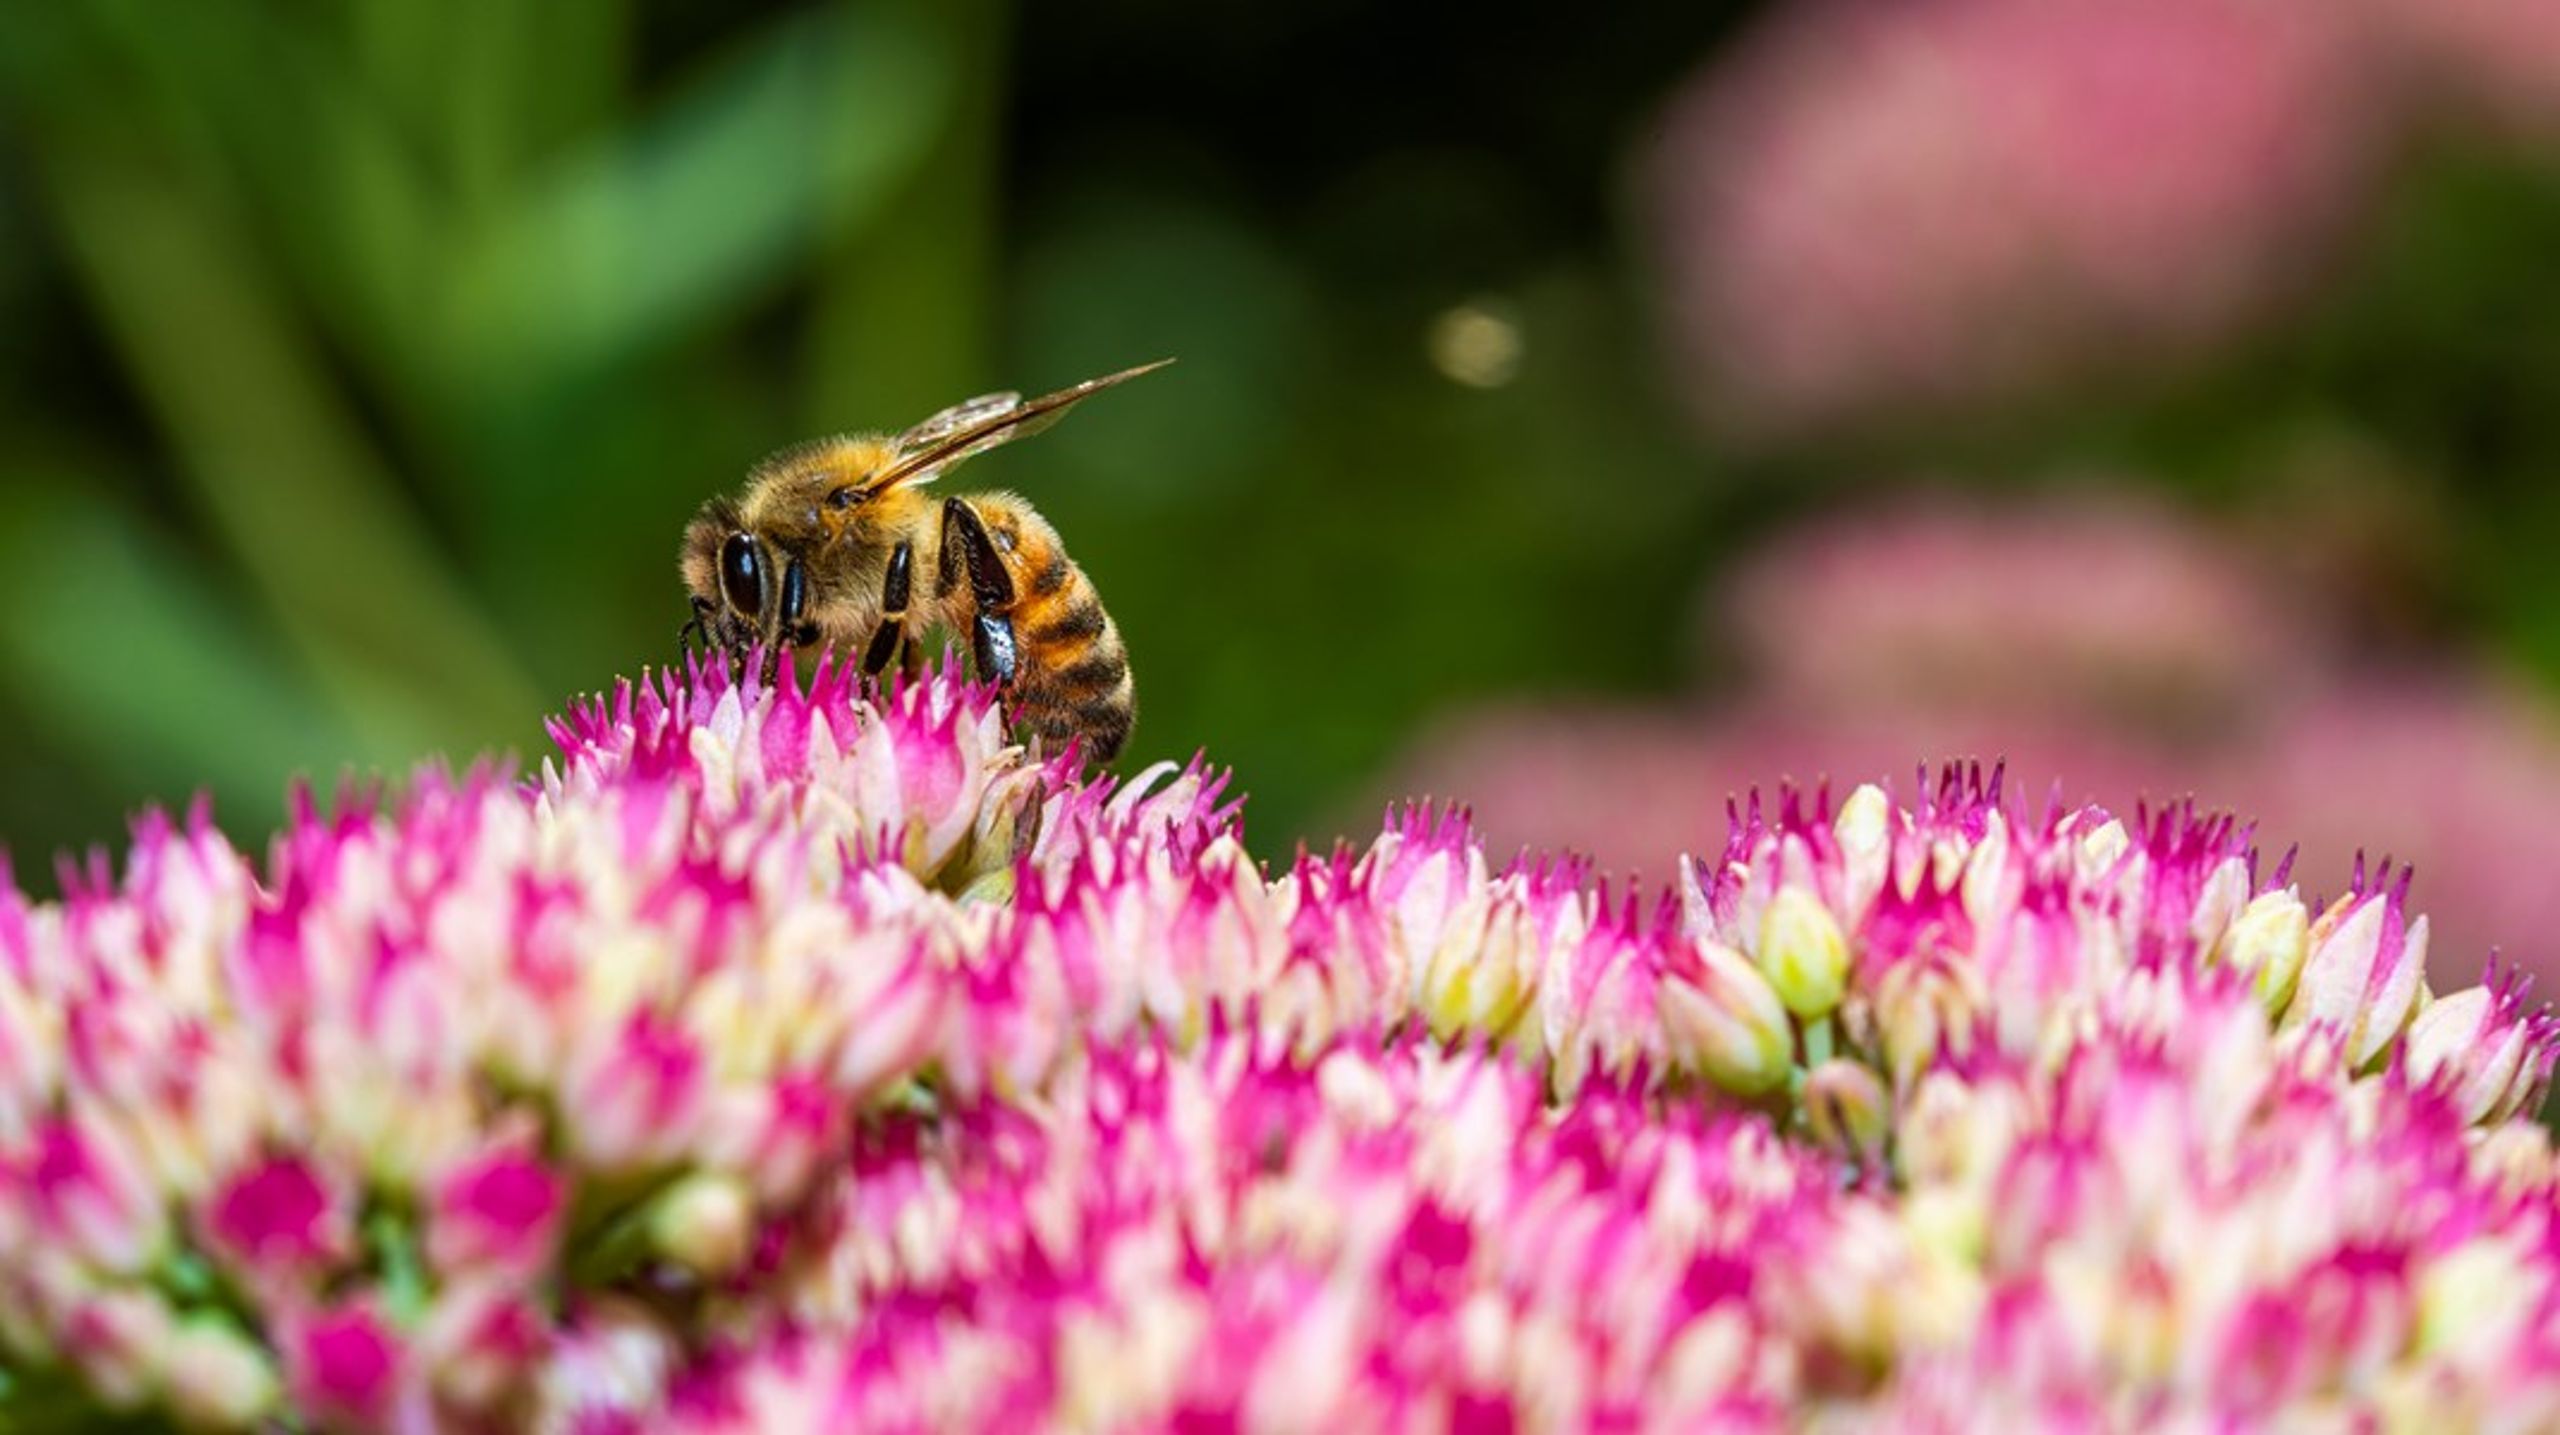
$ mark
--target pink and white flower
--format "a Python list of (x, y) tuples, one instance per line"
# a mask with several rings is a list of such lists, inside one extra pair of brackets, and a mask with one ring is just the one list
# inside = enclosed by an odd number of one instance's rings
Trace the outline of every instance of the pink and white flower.
[(1662, 893), (1596, 888), (1572, 860), (1491, 861), (1463, 813), (1400, 811), (1367, 849), (1265, 869), (1247, 854), (1219, 779), (1200, 767), (1114, 782), (1019, 758), (987, 693), (939, 673), (884, 696), (826, 669), (805, 689), (697, 672), (632, 685), (561, 720), (562, 760), (534, 782), (425, 774), (400, 798), (303, 807), (262, 868), (227, 852), (208, 824), (143, 824), (124, 882), (85, 879), (60, 903), (0, 903), (0, 1151), (0, 1417), (35, 1396), (242, 1428), (276, 1417), (345, 1429), (1315, 1427), (1915, 1428), (2008, 1421), (2221, 1426), (2468, 1410), (2534, 1423), (2560, 1410), (2560, 1172), (2526, 1110), (2547, 1087), (2560, 1035), (2514, 981), (2430, 997), (2424, 922), (2392, 873), (2360, 877), (2316, 919), (2229, 819), (2019, 804), (1998, 775), (1960, 769), (1905, 796), (1785, 792), (1738, 807), (1725, 847)]

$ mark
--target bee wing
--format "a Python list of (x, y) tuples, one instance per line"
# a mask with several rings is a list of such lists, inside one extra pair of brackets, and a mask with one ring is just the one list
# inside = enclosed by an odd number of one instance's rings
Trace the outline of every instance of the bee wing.
[(934, 415), (901, 434), (896, 442), (897, 456), (873, 485), (874, 491), (896, 485), (929, 482), (968, 457), (1043, 430), (1060, 419), (1068, 408), (1097, 392), (1166, 365), (1172, 360), (1161, 360), (1094, 379), (1028, 400), (1011, 393), (990, 394), (969, 400)]
[(1023, 397), (1017, 392), (1000, 392), (973, 397), (943, 410), (916, 424), (897, 436), (894, 448), (902, 455), (918, 452), (962, 429), (1023, 407)]

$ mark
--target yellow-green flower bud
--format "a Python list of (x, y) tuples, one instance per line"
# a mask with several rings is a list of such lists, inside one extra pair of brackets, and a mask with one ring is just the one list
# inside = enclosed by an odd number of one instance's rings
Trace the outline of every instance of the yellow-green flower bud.
[(2263, 893), (2249, 902), (2224, 935), (2217, 956), (2239, 971), (2251, 973), (2255, 990), (2270, 1018), (2283, 1014), (2290, 1002), (2309, 948), (2309, 916), (2303, 903), (2293, 891)]
[(705, 1277), (720, 1277), (737, 1268), (748, 1254), (754, 1235), (754, 1203), (744, 1184), (731, 1175), (697, 1171), (681, 1178), (658, 1198), (649, 1218), (652, 1245), (670, 1259)]
[(1727, 1090), (1750, 1096), (1771, 1089), (1784, 1080), (1791, 1064), (1792, 1030), (1786, 1011), (1771, 985), (1743, 955), (1719, 943), (1707, 941), (1694, 945), (1698, 961), (1693, 968), (1668, 974), (1656, 990), (1657, 1005), (1674, 1057)]
[(1889, 1099), (1876, 1073), (1860, 1062), (1837, 1058), (1820, 1063), (1807, 1075), (1800, 1100), (1814, 1139), (1846, 1158), (1873, 1165), (1880, 1162), (1890, 1124)]
[(1848, 947), (1837, 920), (1816, 895), (1800, 886), (1782, 887), (1769, 902), (1761, 921), (1756, 962), (1788, 1010), (1809, 1020), (1825, 1016), (1840, 1004), (1848, 967)]
[(174, 1331), (167, 1346), (161, 1381), (166, 1401), (182, 1423), (197, 1429), (236, 1429), (248, 1427), (272, 1410), (280, 1392), (280, 1381), (272, 1363), (257, 1344), (224, 1320), (200, 1317), (185, 1321)]

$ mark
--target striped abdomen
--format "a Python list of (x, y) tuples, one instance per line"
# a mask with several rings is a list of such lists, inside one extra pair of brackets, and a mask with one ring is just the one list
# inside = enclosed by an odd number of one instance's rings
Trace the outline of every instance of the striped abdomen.
[(1094, 761), (1109, 762), (1123, 747), (1135, 720), (1134, 685), (1125, 645), (1092, 584), (1067, 555), (1053, 528), (1025, 503), (1006, 495), (984, 495), (971, 500), (1005, 558), (1016, 591), (1009, 614), (1016, 644), (1017, 670), (1009, 701), (1016, 724), (1054, 751), (1078, 736)]

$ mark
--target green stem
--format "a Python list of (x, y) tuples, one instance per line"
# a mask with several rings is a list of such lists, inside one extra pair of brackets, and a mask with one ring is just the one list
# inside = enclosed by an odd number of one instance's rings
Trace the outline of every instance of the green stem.
[(187, 1315), (216, 1314), (256, 1337), (263, 1330), (254, 1305), (225, 1271), (194, 1251), (182, 1247), (174, 1250), (148, 1274), (148, 1279), (168, 1300), (173, 1309)]
[(386, 1307), (393, 1320), (404, 1328), (413, 1326), (424, 1316), (431, 1294), (412, 1230), (396, 1211), (384, 1209), (373, 1212), (366, 1222), (366, 1235), (379, 1264), (381, 1285)]
[(607, 1287), (628, 1274), (650, 1255), (649, 1215), (658, 1196), (674, 1183), (679, 1171), (669, 1170), (655, 1172), (583, 1197), (565, 1251), (564, 1279), (569, 1285), (585, 1288)]
[(610, 1286), (638, 1267), (650, 1253), (651, 1241), (648, 1226), (648, 1204), (644, 1201), (623, 1209), (570, 1255), (569, 1277), (572, 1284), (586, 1289)]

